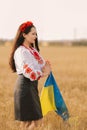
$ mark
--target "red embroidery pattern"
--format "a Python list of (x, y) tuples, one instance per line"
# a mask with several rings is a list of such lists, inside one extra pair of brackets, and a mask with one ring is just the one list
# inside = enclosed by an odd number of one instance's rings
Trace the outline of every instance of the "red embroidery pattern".
[[(25, 73), (26, 73), (30, 75), (30, 79), (34, 80), (38, 79), (39, 80), (41, 76), (41, 72), (37, 71), (36, 73), (27, 65), (29, 64), (26, 64), (22, 67), (25, 69)], [(39, 64), (43, 64), (43, 60), (40, 56), (38, 52), (33, 48), (31, 47), (32, 48), (27, 48), (27, 47), (23, 45), (24, 47), (28, 49), (38, 62)], [(30, 73), (31, 74), (29, 74), (29, 73)]]
[(28, 64), (26, 64), (22, 67), (24, 68), (26, 73), (30, 73), (32, 70), (29, 66), (28, 68)]
[(33, 53), (35, 58), (38, 60), (40, 60), (41, 59), (38, 53), (34, 51)]
[(33, 71), (30, 75), (30, 78), (34, 80), (36, 80), (36, 75)]
[(24, 69), (28, 67), (28, 64), (25, 64), (23, 67)]
[(28, 49), (38, 62), (39, 64), (43, 64), (43, 60), (42, 59), (38, 53), (33, 47), (27, 48), (27, 47), (23, 45), (24, 47)]
[(43, 64), (43, 60), (42, 59), (36, 50), (32, 48), (33, 52), (31, 52), (35, 58), (38, 62), (39, 64)]
[(25, 72), (28, 73), (29, 73), (33, 70), (32, 69), (28, 67), (29, 68), (26, 68)]

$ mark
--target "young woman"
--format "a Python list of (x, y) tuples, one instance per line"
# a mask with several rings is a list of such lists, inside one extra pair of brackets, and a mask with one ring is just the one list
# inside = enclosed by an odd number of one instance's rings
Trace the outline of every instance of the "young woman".
[(35, 27), (31, 21), (29, 21), (20, 25), (18, 30), (17, 33), (15, 40), (14, 39), (14, 44), (10, 59), (10, 66), (13, 71), (13, 72), (17, 72), (18, 76), (15, 87), (14, 96), (14, 105), (15, 115), (15, 119), (21, 121), (22, 126), (23, 130), (28, 128), (28, 130), (32, 130), (39, 124), (36, 122), (42, 122), (42, 113), (40, 101), (38, 93), (38, 81), (41, 77), (50, 75), (51, 69), (49, 61), (45, 61), (39, 53), (38, 41), (37, 36), (37, 32)]

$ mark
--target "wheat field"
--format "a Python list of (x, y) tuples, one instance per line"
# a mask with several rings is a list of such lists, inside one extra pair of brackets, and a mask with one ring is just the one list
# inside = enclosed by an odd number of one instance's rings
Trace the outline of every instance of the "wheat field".
[[(54, 112), (49, 112), (44, 118), (44, 125), (45, 126), (36, 128), (35, 130), (87, 130), (87, 47), (69, 47), (63, 46), (65, 47), (55, 46), (49, 46), (45, 47), (40, 47), (40, 52), (43, 56), (46, 59), (50, 61), (52, 67), (52, 71), (58, 84), (61, 91), (63, 97), (69, 110), (70, 116), (69, 120), (65, 122)], [(20, 130), (19, 127), (19, 122), (15, 121), (14, 118), (14, 104), (13, 100), (14, 86), (17, 75), (13, 73), (12, 72), (10, 68), (8, 63), (11, 50), (11, 46), (0, 46), (0, 130)], [(47, 77), (43, 78), (39, 81), (39, 93), (40, 95), (43, 86), (46, 79), (46, 78)]]

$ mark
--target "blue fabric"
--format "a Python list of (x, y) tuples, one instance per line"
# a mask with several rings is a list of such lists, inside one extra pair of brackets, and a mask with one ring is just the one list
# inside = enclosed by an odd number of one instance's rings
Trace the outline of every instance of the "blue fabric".
[(65, 120), (67, 120), (69, 117), (69, 113), (66, 105), (62, 96), (61, 92), (60, 92), (58, 84), (57, 84), (53, 75), (52, 72), (51, 72), (46, 81), (44, 85), (44, 87), (48, 87), (52, 85), (54, 90), (54, 99), (56, 107), (56, 112)]

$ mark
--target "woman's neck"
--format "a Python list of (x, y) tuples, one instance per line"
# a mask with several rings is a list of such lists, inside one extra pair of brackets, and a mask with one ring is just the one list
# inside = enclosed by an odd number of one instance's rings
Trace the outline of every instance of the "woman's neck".
[(31, 47), (31, 43), (29, 43), (25, 41), (24, 43), (23, 41), (23, 46), (25, 46), (27, 48)]

